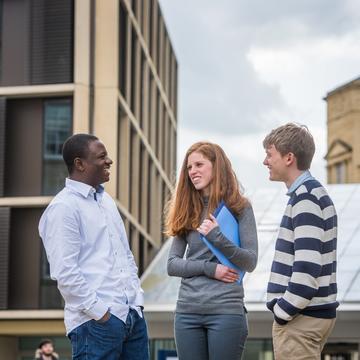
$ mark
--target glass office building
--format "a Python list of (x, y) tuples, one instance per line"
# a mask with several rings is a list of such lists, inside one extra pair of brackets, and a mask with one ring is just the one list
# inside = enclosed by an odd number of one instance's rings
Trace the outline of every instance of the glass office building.
[(71, 354), (63, 323), (63, 302), (55, 283), (50, 277), (49, 268), (38, 233), (37, 226), (41, 214), (54, 195), (63, 187), (67, 172), (61, 157), (62, 144), (67, 137), (74, 133), (93, 133), (103, 141), (114, 162), (110, 182), (106, 184), (106, 190), (114, 199), (123, 218), (132, 250), (141, 275), (165, 241), (162, 231), (162, 209), (173, 187), (176, 167), (177, 115), (177, 82), (178, 64), (158, 0), (0, 0), (0, 358), (23, 360), (32, 358), (39, 339), (43, 337), (54, 337), (62, 359), (69, 358)]

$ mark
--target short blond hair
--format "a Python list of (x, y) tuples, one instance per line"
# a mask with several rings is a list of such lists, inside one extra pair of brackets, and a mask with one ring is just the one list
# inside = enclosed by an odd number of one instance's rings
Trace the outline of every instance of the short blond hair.
[(297, 166), (299, 170), (305, 170), (309, 169), (315, 152), (315, 145), (314, 140), (307, 126), (294, 123), (289, 123), (272, 130), (265, 138), (263, 141), (263, 145), (265, 149), (269, 148), (273, 144), (283, 157), (290, 152), (294, 154), (297, 160)]

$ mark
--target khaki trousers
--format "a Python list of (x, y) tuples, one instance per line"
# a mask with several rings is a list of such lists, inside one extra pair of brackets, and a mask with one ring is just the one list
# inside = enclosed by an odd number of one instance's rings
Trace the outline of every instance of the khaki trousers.
[(275, 360), (321, 360), (321, 352), (335, 324), (336, 319), (323, 319), (301, 315), (299, 315), (285, 325), (279, 325), (274, 320), (272, 331)]

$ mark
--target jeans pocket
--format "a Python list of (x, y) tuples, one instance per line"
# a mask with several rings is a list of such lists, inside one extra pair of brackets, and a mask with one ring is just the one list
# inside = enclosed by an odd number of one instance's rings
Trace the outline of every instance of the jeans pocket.
[(102, 326), (106, 326), (110, 321), (112, 318), (113, 316), (110, 312), (110, 317), (105, 321), (93, 320), (93, 322), (95, 322), (97, 324)]

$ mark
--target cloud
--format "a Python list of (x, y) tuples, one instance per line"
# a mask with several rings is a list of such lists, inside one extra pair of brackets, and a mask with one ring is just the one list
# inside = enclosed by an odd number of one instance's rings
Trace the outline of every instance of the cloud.
[(168, 28), (179, 62), (179, 154), (192, 142), (207, 138), (220, 143), (231, 156), (234, 166), (245, 180), (245, 184), (266, 184), (266, 172), (262, 166), (261, 137), (275, 127), (291, 120), (306, 124), (317, 137), (317, 149), (312, 168), (321, 181), (325, 179), (325, 163), (323, 157), (326, 152), (326, 102), (322, 99), (332, 89), (359, 76), (360, 50), (360, 9), (358, 0), (304, 0), (300, 1), (278, 0), (271, 1), (255, 0), (176, 0), (168, 1), (160, 0)]
[(171, 37), (178, 39), (174, 43), (180, 66), (180, 79), (179, 100), (180, 104), (184, 104), (179, 115), (183, 126), (195, 126), (201, 129), (208, 129), (226, 134), (230, 134), (234, 132), (254, 132), (264, 128), (269, 114), (285, 106), (277, 86), (269, 85), (259, 80), (251, 64), (246, 56), (246, 51), (250, 45), (248, 37), (243, 34), (241, 29), (232, 27), (227, 21), (229, 15), (228, 8), (211, 3), (216, 6), (201, 7), (201, 3), (195, 2), (188, 6), (185, 1), (184, 5), (176, 9), (176, 17), (169, 15), (166, 22), (180, 33), (170, 33)]
[(295, 121), (315, 124), (324, 123), (327, 118), (324, 110), (325, 103), (321, 100), (330, 90), (339, 85), (339, 78), (344, 82), (359, 76), (360, 50), (360, 29), (342, 37), (330, 37), (322, 39), (309, 39), (305, 41), (295, 43), (291, 46), (285, 47), (261, 47), (254, 45), (247, 54), (249, 60), (261, 80), (270, 85), (277, 86), (291, 111), (291, 118)]

